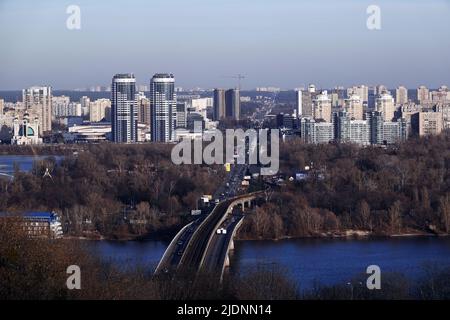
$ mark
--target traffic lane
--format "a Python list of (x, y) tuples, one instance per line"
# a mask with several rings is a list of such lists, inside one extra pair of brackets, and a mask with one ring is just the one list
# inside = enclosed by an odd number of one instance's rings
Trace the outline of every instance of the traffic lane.
[(171, 266), (176, 266), (178, 265), (185, 250), (193, 234), (200, 224), (204, 219), (205, 218), (199, 218), (189, 227), (184, 231), (178, 240), (176, 245), (175, 248), (172, 253)]
[(215, 232), (211, 240), (210, 245), (206, 254), (204, 263), (203, 268), (211, 272), (221, 271), (227, 254), (228, 248), (234, 229), (239, 222), (243, 217), (242, 215), (231, 215), (222, 223), (218, 229), (224, 229), (228, 232), (225, 234)]

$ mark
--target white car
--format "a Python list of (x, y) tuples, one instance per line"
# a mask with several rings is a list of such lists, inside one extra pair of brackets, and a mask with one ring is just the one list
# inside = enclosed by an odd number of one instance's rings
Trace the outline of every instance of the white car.
[(216, 233), (219, 234), (227, 234), (227, 230), (223, 228), (218, 228), (220, 229), (217, 229)]

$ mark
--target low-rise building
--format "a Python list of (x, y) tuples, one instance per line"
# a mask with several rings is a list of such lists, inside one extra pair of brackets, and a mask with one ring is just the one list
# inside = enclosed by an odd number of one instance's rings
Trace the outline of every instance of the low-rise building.
[(31, 122), (28, 114), (25, 114), (22, 120), (15, 118), (13, 122), (13, 136), (11, 140), (11, 144), (16, 145), (27, 145), (42, 144), (42, 138), (39, 137), (39, 118), (35, 118)]
[(52, 212), (26, 212), (17, 214), (7, 213), (0, 213), (0, 219), (10, 219), (11, 223), (16, 223), (26, 232), (29, 237), (34, 238), (61, 238), (63, 234), (62, 225), (60, 221), (60, 217), (56, 213)]

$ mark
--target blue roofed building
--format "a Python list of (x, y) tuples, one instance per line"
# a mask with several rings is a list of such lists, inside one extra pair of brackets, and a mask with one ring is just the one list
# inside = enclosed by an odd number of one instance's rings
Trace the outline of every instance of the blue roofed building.
[(59, 216), (53, 212), (29, 211), (30, 212), (16, 213), (0, 213), (0, 218), (20, 218), (24, 229), (30, 237), (35, 238), (61, 238), (63, 234), (62, 227)]

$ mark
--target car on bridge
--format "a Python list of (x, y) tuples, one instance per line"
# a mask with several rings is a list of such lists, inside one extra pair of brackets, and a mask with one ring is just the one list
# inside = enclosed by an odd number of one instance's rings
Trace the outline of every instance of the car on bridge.
[(223, 228), (220, 228), (216, 230), (216, 233), (219, 234), (227, 234), (227, 230)]

